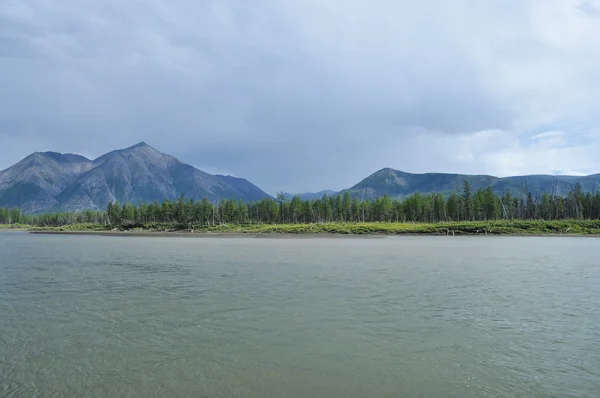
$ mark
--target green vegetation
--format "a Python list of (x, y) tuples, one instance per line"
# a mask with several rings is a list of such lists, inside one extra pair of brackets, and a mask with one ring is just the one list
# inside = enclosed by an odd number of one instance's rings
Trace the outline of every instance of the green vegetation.
[(0, 225), (4, 224), (11, 227), (16, 224), (32, 226), (52, 226), (56, 227), (77, 224), (91, 224), (93, 223), (107, 225), (109, 224), (106, 212), (102, 211), (93, 211), (87, 210), (82, 212), (60, 213), (49, 213), (38, 215), (27, 215), (17, 208), (8, 209), (0, 208)]
[(311, 234), (350, 234), (365, 235), (369, 234), (386, 235), (421, 234), (450, 235), (483, 234), (552, 234), (563, 233), (586, 234), (600, 234), (600, 221), (581, 220), (577, 221), (572, 220), (566, 221), (497, 221), (422, 223), (412, 223), (378, 222), (302, 224), (224, 225), (220, 226), (200, 228), (197, 232), (228, 233), (251, 233), (255, 234), (264, 233)]
[(68, 231), (130, 230), (159, 231), (190, 230), (209, 232), (288, 233), (392, 234), (414, 233), (435, 234), (464, 234), (479, 233), (500, 234), (521, 233), (526, 234), (567, 233), (600, 234), (600, 194), (583, 193), (579, 184), (565, 197), (545, 195), (539, 197), (531, 195), (513, 196), (509, 190), (501, 196), (494, 193), (491, 188), (473, 191), (469, 182), (464, 180), (462, 193), (453, 192), (446, 196), (439, 194), (421, 195), (417, 193), (400, 200), (393, 200), (386, 196), (370, 201), (359, 201), (348, 194), (303, 201), (297, 196), (288, 201), (283, 193), (278, 194), (276, 199), (266, 198), (259, 202), (245, 203), (241, 201), (222, 199), (213, 203), (206, 198), (196, 201), (182, 197), (172, 204), (168, 199), (161, 202), (133, 204), (108, 203), (106, 211), (90, 211), (33, 215), (26, 215), (17, 209), (0, 209), (0, 224), (28, 224), (37, 229)]
[(31, 226), (30, 225), (22, 224), (0, 224), (0, 230), (11, 229), (22, 230), (26, 230), (31, 228)]
[(60, 226), (31, 226), (27, 228), (30, 231), (42, 231), (69, 232), (83, 232), (87, 231), (92, 232), (103, 231), (107, 231), (111, 229), (109, 225), (104, 224), (86, 223), (82, 223), (80, 224), (72, 224)]
[[(333, 234), (356, 235), (408, 235), (412, 234), (447, 235), (506, 235), (510, 234), (531, 235), (558, 234), (600, 235), (600, 220), (558, 220), (553, 221), (531, 220), (516, 220), (512, 221), (498, 220), (491, 221), (424, 223), (396, 223), (378, 222), (302, 224), (227, 224), (212, 226), (200, 226), (184, 229), (175, 224), (148, 224), (134, 228), (122, 227), (118, 231), (171, 232), (187, 232), (220, 234), (225, 233), (254, 234)], [(32, 227), (28, 230), (35, 232), (98, 232), (115, 230), (109, 226), (100, 224), (75, 224), (58, 227)]]

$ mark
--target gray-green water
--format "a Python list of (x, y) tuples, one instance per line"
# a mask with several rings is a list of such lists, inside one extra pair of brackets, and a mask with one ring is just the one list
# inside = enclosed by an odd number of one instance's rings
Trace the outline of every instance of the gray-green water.
[(153, 238), (34, 235), (0, 232), (0, 396), (8, 397), (384, 397), (600, 397), (600, 240), (588, 238), (423, 237), (370, 239), (192, 238)]

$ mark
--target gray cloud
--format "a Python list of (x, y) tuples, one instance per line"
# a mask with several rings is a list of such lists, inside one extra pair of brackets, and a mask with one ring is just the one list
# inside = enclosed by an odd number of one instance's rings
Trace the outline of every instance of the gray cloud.
[(583, 1), (578, 8), (582, 11), (591, 16), (600, 17), (600, 10), (593, 4), (589, 1)]
[[(12, 0), (0, 12), (0, 168), (5, 168), (35, 150), (71, 151), (91, 156), (143, 141), (206, 170), (223, 170), (247, 178), (269, 192), (343, 189), (379, 168), (388, 166), (410, 171), (451, 171), (502, 174), (553, 171), (557, 153), (561, 154), (560, 167), (577, 171), (599, 171), (600, 161), (590, 151), (599, 144), (595, 106), (600, 98), (600, 83), (595, 76), (600, 65), (600, 27), (593, 13), (599, 4), (566, 0), (510, 0), (498, 3), (474, 3), (466, 0), (417, 2), (338, 0), (277, 1), (273, 0), (170, 1), (62, 0), (50, 3), (42, 0)], [(558, 148), (528, 143), (528, 135), (559, 128), (565, 138)], [(572, 142), (587, 142), (574, 152)]]

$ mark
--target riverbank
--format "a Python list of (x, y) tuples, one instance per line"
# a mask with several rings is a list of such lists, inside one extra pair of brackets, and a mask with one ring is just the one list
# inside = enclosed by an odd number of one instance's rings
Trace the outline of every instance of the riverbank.
[(20, 224), (0, 224), (0, 231), (26, 231), (32, 228), (30, 225)]
[(112, 228), (108, 226), (93, 224), (80, 224), (58, 227), (31, 227), (27, 229), (30, 233), (59, 234), (83, 234), (125, 236), (188, 236), (192, 235), (205, 236), (241, 236), (288, 235), (312, 235), (327, 236), (350, 235), (376, 236), (385, 235), (435, 235), (450, 236), (473, 235), (517, 235), (521, 236), (546, 235), (575, 236), (573, 235), (600, 236), (600, 221), (578, 220), (556, 221), (541, 221), (533, 220), (526, 221), (453, 222), (441, 223), (344, 223), (298, 224), (224, 225), (208, 227), (196, 227), (183, 229), (175, 225), (163, 224), (150, 224), (135, 228)]

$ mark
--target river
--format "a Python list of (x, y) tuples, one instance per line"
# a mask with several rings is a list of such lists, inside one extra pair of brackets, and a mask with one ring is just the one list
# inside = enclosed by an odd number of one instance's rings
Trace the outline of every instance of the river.
[(371, 397), (600, 397), (600, 240), (593, 238), (536, 237), (243, 238), (115, 237), (38, 235), (16, 232), (0, 232), (0, 396), (5, 397)]

